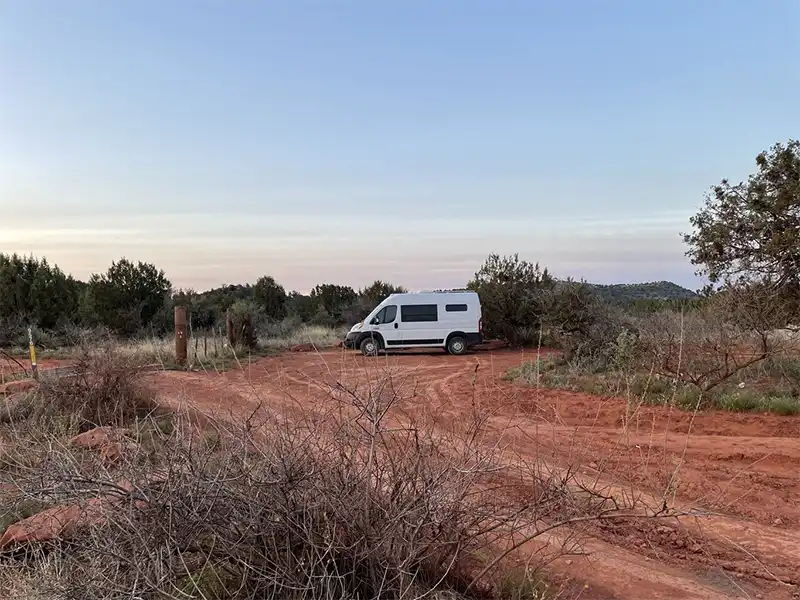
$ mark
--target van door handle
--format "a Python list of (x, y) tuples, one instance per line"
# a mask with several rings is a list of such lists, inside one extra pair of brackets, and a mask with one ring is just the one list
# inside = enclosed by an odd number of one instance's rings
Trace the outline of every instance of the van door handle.
[(398, 323), (394, 323), (394, 328), (397, 329), (398, 327)]

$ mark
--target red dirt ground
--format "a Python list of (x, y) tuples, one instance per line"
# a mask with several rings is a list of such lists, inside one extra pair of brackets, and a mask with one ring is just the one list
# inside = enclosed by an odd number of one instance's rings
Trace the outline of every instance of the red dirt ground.
[[(12, 359), (0, 353), (0, 385), (5, 380), (13, 379), (30, 374), (31, 368), (29, 357), (14, 356)], [(67, 366), (75, 361), (68, 359), (58, 359), (46, 358), (44, 359), (37, 359), (37, 366), (40, 371), (48, 369)]]
[(561, 559), (549, 567), (550, 577), (569, 586), (563, 598), (643, 600), (647, 599), (800, 598), (800, 418), (718, 412), (691, 414), (662, 407), (630, 406), (624, 401), (561, 391), (524, 388), (500, 380), (508, 368), (533, 356), (508, 349), (456, 357), (442, 353), (398, 355), (369, 360), (346, 352), (294, 353), (257, 360), (240, 371), (218, 374), (167, 372), (147, 376), (163, 400), (174, 406), (187, 403), (207, 413), (246, 414), (262, 402), (275, 411), (311, 410), (327, 392), (325, 386), (337, 381), (353, 382), (388, 367), (417, 391), (397, 409), (406, 414), (435, 415), (437, 427), (455, 432), (469, 419), (474, 401), (492, 410), (483, 444), (508, 443), (519, 458), (544, 460), (552, 466), (580, 465), (581, 476), (605, 481), (619, 490), (642, 493), (660, 505), (667, 489), (672, 491), (670, 505), (704, 512), (683, 519), (596, 525), (582, 547), (589, 555)]

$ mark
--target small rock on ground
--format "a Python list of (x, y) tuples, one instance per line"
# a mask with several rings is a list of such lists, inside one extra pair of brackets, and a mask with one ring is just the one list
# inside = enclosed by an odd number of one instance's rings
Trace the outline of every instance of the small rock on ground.
[(70, 440), (71, 444), (80, 446), (98, 451), (102, 459), (107, 462), (113, 462), (119, 459), (126, 450), (134, 451), (138, 446), (136, 442), (127, 437), (128, 431), (124, 429), (105, 426), (95, 428), (80, 434), (74, 437)]

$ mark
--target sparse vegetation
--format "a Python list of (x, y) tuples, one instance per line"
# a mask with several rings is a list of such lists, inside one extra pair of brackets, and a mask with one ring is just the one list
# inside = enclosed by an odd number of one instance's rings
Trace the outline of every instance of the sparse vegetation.
[(780, 415), (800, 415), (800, 380), (793, 376), (786, 376), (787, 370), (800, 370), (800, 359), (786, 359), (776, 360), (771, 368), (753, 367), (739, 371), (736, 377), (727, 383), (706, 391), (694, 384), (649, 370), (611, 369), (599, 371), (589, 371), (583, 365), (568, 362), (561, 357), (554, 358), (547, 356), (534, 361), (526, 361), (506, 372), (503, 379), (535, 387), (560, 389), (606, 397), (615, 397), (648, 404), (672, 405), (683, 410), (716, 409), (737, 412), (749, 412), (772, 413)]

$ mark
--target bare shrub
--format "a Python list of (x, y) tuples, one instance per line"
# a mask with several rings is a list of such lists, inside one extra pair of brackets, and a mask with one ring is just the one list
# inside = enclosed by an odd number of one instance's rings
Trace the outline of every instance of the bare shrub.
[(84, 347), (67, 374), (43, 378), (32, 399), (30, 410), (36, 420), (52, 417), (69, 417), (76, 420), (79, 429), (84, 430), (104, 425), (123, 426), (155, 409), (155, 405), (150, 395), (138, 385), (138, 380), (146, 361), (143, 356), (119, 352), (113, 343), (106, 343), (100, 346)]
[(659, 312), (642, 319), (639, 324), (639, 347), (643, 367), (652, 369), (657, 373), (694, 385), (703, 392), (707, 392), (726, 382), (738, 373), (768, 359), (785, 353), (788, 346), (771, 334), (776, 321), (780, 321), (781, 305), (762, 290), (755, 288), (731, 288), (711, 298), (702, 309), (683, 313), (668, 311)]

